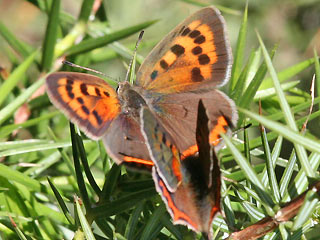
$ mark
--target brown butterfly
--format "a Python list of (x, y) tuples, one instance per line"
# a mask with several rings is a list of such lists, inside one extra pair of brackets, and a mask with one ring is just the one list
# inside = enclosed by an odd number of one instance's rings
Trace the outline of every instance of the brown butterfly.
[(223, 93), (216, 89), (228, 82), (232, 61), (232, 56), (226, 32), (225, 22), (219, 11), (213, 7), (208, 7), (200, 10), (189, 17), (168, 34), (151, 52), (146, 58), (137, 73), (137, 79), (134, 85), (124, 82), (119, 83), (117, 92), (103, 80), (95, 76), (81, 73), (63, 72), (50, 74), (46, 80), (47, 93), (54, 105), (64, 112), (66, 116), (92, 139), (102, 139), (109, 155), (119, 164), (124, 163), (129, 166), (141, 169), (150, 169), (153, 165), (144, 139), (140, 129), (140, 109), (145, 106), (164, 127), (165, 131), (172, 137), (179, 151), (186, 155), (194, 154), (198, 149), (195, 136), (196, 128), (197, 108), (200, 97), (208, 113), (210, 134), (210, 143), (216, 146), (219, 142), (219, 133), (228, 131), (228, 126), (236, 124), (237, 114), (234, 102)]
[(214, 217), (220, 210), (221, 183), (219, 163), (214, 149), (209, 142), (209, 136), (208, 119), (205, 108), (201, 100), (199, 101), (196, 134), (197, 145), (199, 152), (195, 155), (183, 155), (178, 151), (175, 143), (172, 138), (156, 119), (149, 109), (143, 108), (141, 115), (141, 128), (146, 141), (153, 161), (155, 165), (152, 170), (152, 174), (157, 190), (161, 196), (175, 224), (183, 224), (197, 232), (202, 232), (207, 239), (211, 239), (212, 231), (212, 222)]

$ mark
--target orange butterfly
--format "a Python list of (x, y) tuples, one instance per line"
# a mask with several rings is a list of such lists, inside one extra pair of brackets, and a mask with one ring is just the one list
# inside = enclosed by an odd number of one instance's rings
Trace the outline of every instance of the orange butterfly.
[(210, 143), (217, 146), (220, 133), (229, 131), (228, 126), (236, 124), (237, 114), (234, 102), (216, 88), (225, 84), (229, 79), (232, 61), (232, 55), (226, 32), (225, 22), (219, 11), (213, 7), (208, 7), (200, 10), (189, 17), (168, 34), (151, 52), (146, 58), (137, 73), (137, 79), (134, 85), (124, 82), (119, 83), (117, 92), (103, 80), (95, 76), (81, 73), (63, 72), (50, 74), (46, 80), (47, 93), (54, 105), (63, 111), (70, 120), (75, 123), (91, 138), (96, 140), (102, 138), (108, 153), (118, 164), (124, 163), (129, 166), (149, 170), (154, 165), (151, 158), (140, 128), (140, 109), (146, 106), (173, 139), (178, 149), (182, 154), (189, 155), (198, 151), (195, 135), (196, 129), (197, 108), (200, 97), (208, 113), (210, 136)]

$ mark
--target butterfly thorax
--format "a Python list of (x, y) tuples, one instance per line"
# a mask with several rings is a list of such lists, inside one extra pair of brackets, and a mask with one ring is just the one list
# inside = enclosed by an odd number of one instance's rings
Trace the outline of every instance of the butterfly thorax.
[(122, 113), (127, 114), (135, 118), (139, 118), (140, 111), (141, 107), (146, 106), (146, 102), (142, 96), (135, 87), (134, 87), (128, 82), (124, 82), (119, 84), (118, 90), (117, 90), (121, 108)]

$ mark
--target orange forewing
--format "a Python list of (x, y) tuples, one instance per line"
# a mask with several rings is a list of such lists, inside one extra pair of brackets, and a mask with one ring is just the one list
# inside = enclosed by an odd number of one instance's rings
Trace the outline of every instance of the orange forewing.
[(117, 116), (120, 112), (120, 104), (116, 93), (112, 87), (99, 78), (91, 75), (80, 73), (59, 72), (59, 73), (50, 74), (46, 81), (47, 91), (50, 98), (70, 119), (72, 121), (77, 124), (85, 131), (87, 135), (94, 139), (98, 139), (104, 134), (111, 123)]
[(219, 11), (213, 8), (205, 8), (191, 16), (179, 25), (161, 41), (147, 57), (154, 61), (145, 61), (140, 68), (137, 74), (137, 79), (138, 83), (148, 90), (163, 93), (172, 93), (204, 89), (210, 87), (214, 87), (223, 85), (229, 77), (232, 60), (231, 52), (228, 40), (225, 31), (225, 23)]

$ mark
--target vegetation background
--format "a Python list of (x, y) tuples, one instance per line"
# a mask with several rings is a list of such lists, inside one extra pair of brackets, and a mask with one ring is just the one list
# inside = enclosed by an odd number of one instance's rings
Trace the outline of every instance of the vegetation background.
[[(246, 13), (246, 1), (232, 0), (209, 1), (177, 0), (122, 0), (90, 1), (0, 0), (0, 219), (0, 239), (71, 239), (74, 235), (80, 239), (84, 235), (89, 239), (193, 239), (194, 235), (183, 226), (173, 225), (149, 175), (127, 172), (125, 168), (116, 166), (107, 156), (101, 143), (88, 140), (83, 134), (85, 153), (77, 133), (73, 134), (73, 149), (78, 149), (81, 161), (72, 152), (68, 120), (51, 105), (44, 91), (43, 82), (47, 72), (62, 70), (79, 71), (61, 65), (61, 55), (78, 64), (99, 70), (114, 78), (124, 79), (131, 53), (140, 30), (145, 28), (145, 35), (138, 51), (137, 62), (140, 63), (153, 46), (181, 21), (201, 7), (214, 4), (220, 9), (226, 20), (235, 62), (230, 83), (224, 90), (235, 100), (240, 112), (239, 127), (244, 124), (243, 120), (254, 125), (248, 130), (240, 133), (231, 141), (225, 140), (228, 148), (218, 152), (224, 175), (234, 182), (223, 181), (223, 204), (226, 216), (216, 218), (213, 226), (218, 240), (231, 232), (245, 228), (266, 216), (272, 216), (282, 205), (306, 190), (309, 184), (317, 178), (320, 156), (319, 98), (320, 78), (318, 55), (320, 51), (320, 0), (249, 1)], [(263, 239), (318, 239), (319, 205), (317, 197), (311, 194), (306, 200), (305, 207), (292, 222), (282, 223), (277, 229)], [(305, 131), (300, 132), (313, 102), (314, 106)], [(315, 97), (313, 101), (309, 90), (315, 72)], [(90, 15), (92, 3), (99, 7), (95, 15)], [(262, 106), (262, 117), (257, 115), (259, 98)], [(258, 123), (264, 124), (269, 131), (259, 130)], [(75, 196), (82, 197), (82, 206)], [(257, 31), (263, 41), (259, 41)]]

